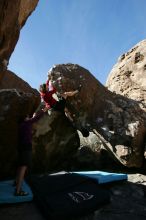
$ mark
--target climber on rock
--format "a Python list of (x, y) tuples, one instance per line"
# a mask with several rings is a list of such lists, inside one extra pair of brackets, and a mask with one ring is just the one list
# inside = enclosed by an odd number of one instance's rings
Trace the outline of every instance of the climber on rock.
[[(43, 85), (40, 85), (39, 91), (42, 99), (45, 103), (45, 107), (44, 109), (45, 111), (51, 109), (53, 109), (57, 111), (65, 112), (65, 114), (67, 117), (72, 123), (72, 125), (76, 127), (74, 124), (74, 120), (71, 114), (66, 106), (66, 99), (69, 97), (71, 97), (79, 93), (81, 89), (81, 85), (77, 90), (66, 92), (65, 92), (62, 94), (60, 94), (60, 97), (58, 102), (53, 96), (57, 91), (56, 90), (52, 84), (50, 84), (51, 86), (51, 90), (48, 91), (48, 86), (45, 84), (41, 84)], [(79, 126), (81, 132), (84, 137), (88, 137), (89, 136), (89, 132), (85, 127), (81, 126)]]
[(54, 88), (52, 82), (52, 77), (49, 73), (47, 76), (46, 87), (48, 91), (52, 91)]
[(46, 84), (42, 84), (41, 86), (40, 84), (39, 91), (42, 99), (45, 103), (45, 109), (49, 109), (48, 110), (52, 108), (53, 109), (57, 111), (65, 112), (65, 114), (69, 119), (72, 123), (73, 122), (73, 118), (71, 117), (71, 113), (69, 111), (66, 107), (66, 99), (69, 97), (71, 97), (75, 95), (79, 92), (79, 90), (69, 91), (70, 92), (65, 92), (62, 94), (60, 94), (60, 97), (58, 101), (53, 97), (53, 93), (54, 95), (57, 91), (56, 92), (56, 88), (52, 87), (54, 86), (52, 85), (51, 84), (52, 88), (49, 92), (48, 89), (48, 88)]

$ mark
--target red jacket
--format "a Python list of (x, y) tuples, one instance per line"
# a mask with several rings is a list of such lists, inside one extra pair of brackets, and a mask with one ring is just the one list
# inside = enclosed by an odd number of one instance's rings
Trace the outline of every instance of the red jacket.
[(46, 93), (41, 93), (41, 97), (45, 103), (46, 107), (48, 108), (52, 108), (53, 106), (54, 105), (55, 105), (57, 101), (51, 96), (55, 93), (56, 93), (56, 90), (53, 86), (53, 90), (49, 91), (44, 92)]

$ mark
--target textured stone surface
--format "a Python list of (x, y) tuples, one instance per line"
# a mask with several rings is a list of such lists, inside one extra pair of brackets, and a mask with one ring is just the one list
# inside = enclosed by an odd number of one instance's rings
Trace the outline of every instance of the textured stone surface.
[(121, 94), (127, 97), (136, 101), (137, 101), (138, 105), (145, 111), (146, 111), (146, 40), (143, 40), (137, 44), (131, 49), (127, 52), (121, 56), (119, 58), (117, 63), (115, 64), (108, 77), (106, 84), (109, 90), (118, 94)]
[(19, 34), (21, 29), (29, 16), (35, 8), (39, 0), (25, 0), (1, 0), (0, 3), (0, 162), (0, 179), (4, 176), (10, 175), (14, 174), (16, 157), (17, 138), (18, 126), (18, 122), (29, 114), (32, 114), (38, 106), (40, 102), (40, 98), (39, 94), (36, 89), (32, 89), (29, 85), (13, 73), (7, 70), (7, 66), (11, 55), (19, 38)]
[(33, 133), (33, 172), (37, 172), (41, 173), (42, 172), (46, 172), (50, 170), (59, 170), (63, 169), (67, 170), (71, 166), (72, 160), (73, 157), (80, 145), (79, 137), (76, 130), (72, 125), (70, 121), (67, 118), (64, 113), (63, 113), (52, 111), (51, 115), (47, 114), (36, 123), (35, 122)]
[(19, 93), (17, 90), (13, 89), (1, 89), (0, 92), (0, 162), (1, 160), (0, 167), (0, 178), (9, 176), (14, 175), (16, 167), (17, 142), (18, 136), (18, 127), (19, 121), (25, 118), (27, 114), (32, 114), (35, 110), (38, 105), (38, 101), (32, 93)]
[(33, 1), (28, 0), (24, 1), (25, 0), (12, 0), (14, 1), (8, 0), (1, 0), (0, 3), (0, 72), (4, 70), (6, 66), (18, 40), (20, 31), (22, 27), (25, 23), (28, 17), (32, 12), (35, 8), (38, 2), (38, 0), (31, 0)]
[(38, 100), (38, 105), (40, 101), (40, 96), (39, 92), (35, 89), (32, 88), (29, 84), (19, 77), (14, 73), (8, 70), (6, 70), (4, 75), (3, 76), (2, 78), (1, 76), (0, 85), (0, 90), (3, 89), (17, 89), (17, 91), (21, 92), (30, 93), (34, 95), (34, 99)]
[(90, 72), (83, 68), (78, 65), (70, 64), (55, 65), (50, 71), (53, 78), (53, 82), (57, 89), (60, 93), (77, 89), (81, 87), (80, 92), (74, 97), (68, 99), (68, 108), (74, 117), (75, 124), (80, 130), (80, 124), (85, 127), (91, 130), (95, 129), (95, 133), (100, 139), (104, 145), (115, 158), (125, 165), (129, 167), (139, 167), (143, 164), (144, 148), (144, 141), (146, 132), (146, 128), (145, 123), (146, 115), (145, 111), (141, 108), (137, 102), (126, 97), (113, 93), (108, 90), (101, 84), (95, 78)]

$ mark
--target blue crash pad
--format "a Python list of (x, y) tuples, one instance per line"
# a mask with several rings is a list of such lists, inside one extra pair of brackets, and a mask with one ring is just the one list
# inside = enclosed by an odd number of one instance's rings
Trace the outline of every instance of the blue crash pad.
[(112, 182), (115, 181), (126, 180), (128, 179), (128, 175), (127, 174), (119, 173), (112, 173), (100, 171), (83, 171), (79, 172), (73, 172), (71, 173), (75, 173), (86, 176), (95, 180), (97, 180), (97, 181), (99, 184)]
[(32, 191), (31, 190), (27, 183), (24, 180), (22, 187), (23, 190), (29, 193), (27, 196), (16, 196), (14, 195), (15, 189), (14, 185), (13, 187), (14, 180), (9, 180), (7, 181), (0, 181), (0, 204), (3, 204), (18, 203), (32, 201), (33, 197)]

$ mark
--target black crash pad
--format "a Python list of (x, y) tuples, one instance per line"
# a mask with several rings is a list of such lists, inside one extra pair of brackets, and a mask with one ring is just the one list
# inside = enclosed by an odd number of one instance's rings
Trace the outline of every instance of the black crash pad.
[(65, 173), (65, 174), (56, 173), (55, 175), (48, 175), (32, 176), (29, 182), (34, 195), (34, 198), (41, 210), (43, 215), (49, 219), (68, 219), (74, 217), (78, 217), (82, 216), (87, 215), (93, 212), (104, 205), (110, 202), (110, 196), (109, 192), (87, 177), (76, 174)]

